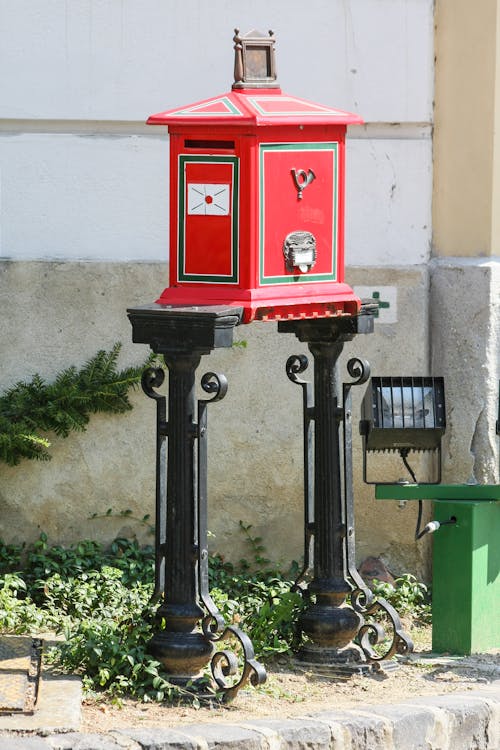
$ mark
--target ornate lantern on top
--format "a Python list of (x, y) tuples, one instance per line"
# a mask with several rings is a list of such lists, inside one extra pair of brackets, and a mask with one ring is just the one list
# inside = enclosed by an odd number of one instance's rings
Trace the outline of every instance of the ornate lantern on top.
[(359, 116), (282, 93), (276, 80), (273, 32), (266, 36), (254, 31), (242, 37), (235, 31), (235, 80), (231, 92), (155, 115), (148, 118), (148, 124), (168, 126), (170, 135), (170, 286), (164, 290), (157, 302), (166, 305), (234, 305), (243, 308), (243, 321), (358, 315), (361, 302), (344, 280), (344, 231), (345, 137), (347, 125), (363, 122)]

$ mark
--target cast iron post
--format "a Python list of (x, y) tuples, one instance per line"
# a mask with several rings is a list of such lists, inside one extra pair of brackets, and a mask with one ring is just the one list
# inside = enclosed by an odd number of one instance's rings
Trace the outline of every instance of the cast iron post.
[[(310, 606), (301, 619), (301, 627), (311, 640), (322, 648), (341, 649), (348, 645), (359, 629), (361, 618), (350, 607), (342, 606), (351, 589), (346, 580), (345, 543), (346, 526), (341, 499), (341, 476), (339, 434), (339, 427), (341, 419), (337, 388), (336, 365), (343, 348), (343, 336), (336, 342), (309, 342), (309, 348), (314, 358), (314, 482), (315, 492), (314, 577), (309, 586), (309, 592), (316, 595), (316, 603)], [(316, 658), (317, 649), (304, 646), (301, 655), (308, 660)]]
[[(373, 332), (373, 317), (368, 311), (358, 316), (284, 321), (278, 322), (278, 332), (293, 332), (300, 341), (307, 343), (314, 360), (314, 383), (312, 395), (309, 384), (297, 377), (307, 368), (307, 358), (302, 356), (292, 357), (286, 362), (289, 378), (305, 388), (304, 408), (307, 413), (304, 420), (306, 509), (305, 566), (298, 580), (302, 581), (308, 569), (312, 569), (313, 577), (305, 590), (306, 596), (315, 595), (315, 601), (309, 604), (299, 622), (300, 630), (310, 639), (300, 649), (298, 657), (301, 661), (328, 666), (339, 672), (359, 671), (368, 668), (368, 661), (374, 662), (411, 649), (411, 641), (403, 634), (397, 613), (382, 599), (375, 600), (356, 571), (354, 556), (354, 519), (352, 489), (352, 462), (350, 386), (365, 381), (369, 374), (369, 366), (359, 360), (351, 360), (349, 370), (356, 381), (342, 388), (337, 379), (337, 363), (345, 342), (352, 340), (357, 333)], [(380, 658), (371, 646), (384, 635), (379, 624), (365, 624), (364, 615), (372, 615), (377, 610), (384, 610), (391, 620), (394, 630), (393, 644)], [(359, 647), (352, 642), (357, 636), (360, 643)], [(311, 440), (310, 422), (314, 423)], [(311, 441), (315, 447), (311, 453)]]
[[(168, 371), (168, 413), (165, 398), (154, 389), (163, 384), (164, 372), (161, 368), (150, 368), (143, 374), (143, 389), (157, 404), (156, 551), (156, 571), (155, 592), (161, 601), (157, 614), (158, 620), (164, 619), (164, 626), (153, 635), (149, 650), (163, 665), (172, 683), (183, 684), (195, 680), (210, 660), (215, 683), (227, 699), (233, 698), (239, 688), (250, 679), (255, 684), (265, 681), (265, 671), (254, 659), (252, 644), (246, 636), (233, 626), (226, 627), (209, 594), (208, 588), (206, 427), (206, 403), (224, 397), (227, 386), (224, 376), (209, 373), (202, 378), (201, 387), (213, 397), (195, 402), (195, 375), (202, 356), (215, 348), (232, 346), (234, 327), (241, 321), (242, 308), (219, 306), (182, 307), (153, 304), (127, 310), (133, 329), (133, 343), (148, 343), (155, 353), (163, 355)], [(230, 637), (238, 639), (243, 650), (243, 675), (239, 681), (227, 682), (225, 678), (236, 673), (237, 663), (227, 650), (215, 654), (214, 642)]]

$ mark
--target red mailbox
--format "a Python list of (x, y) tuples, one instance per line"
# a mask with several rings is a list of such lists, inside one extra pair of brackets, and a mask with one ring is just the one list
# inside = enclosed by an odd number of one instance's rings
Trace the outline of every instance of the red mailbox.
[(347, 125), (363, 122), (359, 116), (283, 93), (277, 84), (274, 66), (274, 37), (253, 32), (241, 38), (237, 29), (235, 40), (235, 80), (231, 92), (149, 117), (148, 124), (167, 125), (170, 133), (170, 286), (164, 290), (157, 302), (170, 305), (206, 305), (233, 304), (244, 308), (243, 321), (356, 315), (361, 302), (344, 280), (344, 221), (345, 137)]

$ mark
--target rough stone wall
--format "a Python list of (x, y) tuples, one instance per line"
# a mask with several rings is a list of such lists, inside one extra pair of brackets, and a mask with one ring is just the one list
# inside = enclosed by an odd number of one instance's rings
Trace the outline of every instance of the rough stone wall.
[[(210, 370), (223, 371), (230, 381), (227, 398), (209, 408), (209, 526), (214, 535), (212, 546), (235, 560), (248, 553), (238, 523), (253, 524), (253, 533), (263, 537), (269, 556), (285, 565), (302, 554), (302, 473), (301, 392), (285, 376), (285, 362), (289, 355), (307, 351), (291, 334), (278, 334), (274, 323), (257, 323), (237, 328), (236, 339), (247, 343), (205, 357), (197, 374)], [(0, 466), (0, 536), (9, 541), (32, 541), (44, 530), (53, 542), (72, 542), (88, 536), (108, 541), (116, 534), (137, 534), (147, 542), (146, 528), (132, 519), (115, 518), (91, 519), (92, 514), (130, 509), (137, 518), (154, 513), (154, 451), (155, 405), (139, 391), (133, 395), (134, 410), (126, 415), (93, 415), (87, 431), (52, 440), (51, 462), (24, 461), (17, 467)], [(49, 380), (60, 370), (72, 364), (82, 364), (100, 348), (110, 348), (117, 339), (123, 342), (122, 365), (144, 361), (148, 347), (133, 344), (125, 308), (152, 301), (165, 280), (165, 265), (152, 263), (0, 262), (0, 284), (6, 292), (0, 299), (4, 352), (0, 386), (1, 390), (38, 372)], [(357, 289), (369, 282), (376, 288), (397, 287), (397, 298), (385, 313), (395, 323), (385, 323), (382, 312), (374, 334), (361, 336), (345, 346), (338, 379), (348, 379), (344, 362), (353, 355), (369, 359), (374, 374), (406, 372), (421, 372), (427, 368), (427, 269), (423, 268), (370, 270), (369, 278), (363, 269), (349, 268), (346, 276)], [(382, 554), (396, 573), (411, 570), (426, 574), (425, 546), (413, 543), (414, 507), (399, 511), (395, 503), (373, 500), (373, 488), (363, 485), (361, 443), (357, 430), (361, 392), (354, 397), (355, 491), (359, 558)]]

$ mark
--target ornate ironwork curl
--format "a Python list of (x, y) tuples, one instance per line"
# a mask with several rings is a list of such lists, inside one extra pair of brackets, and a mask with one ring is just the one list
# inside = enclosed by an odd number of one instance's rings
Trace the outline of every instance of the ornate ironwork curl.
[(308, 368), (309, 362), (308, 357), (303, 354), (298, 355), (293, 355), (289, 357), (286, 363), (286, 373), (289, 379), (293, 382), (300, 385), (307, 382), (297, 376), (303, 373)]
[(147, 396), (153, 399), (158, 400), (165, 397), (158, 393), (153, 389), (161, 387), (165, 379), (165, 371), (160, 367), (155, 368), (149, 367), (144, 370), (141, 377), (141, 385), (142, 389)]
[(374, 598), (373, 592), (364, 586), (356, 589), (351, 593), (351, 605), (363, 618), (367, 616), (372, 617), (378, 612), (382, 612), (390, 619), (393, 636), (389, 645), (382, 653), (378, 653), (374, 647), (379, 646), (386, 638), (386, 633), (382, 624), (378, 622), (366, 622), (360, 627), (357, 638), (360, 646), (368, 661), (378, 663), (390, 659), (396, 654), (401, 655), (413, 652), (413, 642), (405, 633), (399, 616), (394, 607), (381, 597)]
[(202, 620), (202, 629), (207, 640), (212, 640), (226, 628), (226, 622), (213, 601), (208, 591), (202, 591), (200, 597), (208, 613)]
[(206, 402), (213, 402), (222, 400), (226, 395), (228, 388), (228, 382), (225, 375), (212, 372), (207, 372), (202, 376), (200, 384), (205, 393), (213, 394), (211, 398), (203, 400)]
[[(207, 416), (208, 404), (223, 399), (227, 392), (228, 382), (223, 374), (208, 372), (201, 379), (201, 387), (205, 393), (210, 394), (210, 398), (198, 400), (198, 525), (199, 550), (198, 569), (200, 599), (207, 612), (201, 623), (204, 636), (206, 640), (215, 644), (223, 642), (233, 635), (240, 643), (243, 662), (239, 677), (240, 661), (238, 655), (229, 649), (223, 649), (215, 652), (210, 663), (213, 680), (224, 702), (232, 701), (240, 689), (250, 681), (253, 685), (262, 684), (266, 678), (265, 668), (256, 660), (252, 643), (248, 636), (234, 626), (228, 626), (210, 595), (208, 568), (207, 521)], [(235, 678), (229, 681), (225, 678)]]
[(366, 613), (368, 609), (374, 602), (375, 597), (371, 590), (363, 585), (362, 589), (359, 587), (353, 590), (350, 596), (351, 600), (351, 604), (355, 610), (361, 613)]
[(207, 371), (202, 377), (200, 383), (204, 393), (212, 394), (210, 398), (198, 400), (198, 438), (199, 442), (198, 451), (198, 519), (199, 551), (199, 574), (200, 598), (208, 613), (201, 623), (206, 639), (211, 640), (224, 630), (227, 625), (210, 595), (209, 588), (208, 568), (207, 521), (207, 409), (209, 404), (223, 399), (228, 389), (228, 382), (225, 375)]
[(364, 622), (360, 628), (357, 637), (360, 646), (367, 660), (373, 663), (378, 663), (391, 658), (395, 655), (404, 655), (413, 651), (413, 642), (405, 632), (399, 616), (394, 607), (382, 597), (377, 597), (365, 583), (355, 566), (352, 555), (348, 555), (348, 574), (354, 586), (353, 590), (350, 595), (350, 603), (354, 610), (362, 615), (363, 619), (374, 616), (378, 612), (382, 612), (389, 618), (393, 635), (391, 642), (381, 655), (373, 648), (381, 645), (386, 638), (386, 632), (382, 624), (376, 621)]
[[(245, 633), (235, 626), (227, 626), (219, 637), (214, 634), (208, 621), (212, 619), (210, 615), (203, 619), (203, 630), (206, 637), (215, 643), (221, 643), (232, 637), (238, 641), (242, 651), (243, 663), (240, 668), (240, 661), (236, 653), (228, 649), (217, 650), (211, 659), (210, 666), (214, 681), (221, 692), (223, 702), (229, 702), (234, 699), (239, 690), (249, 682), (255, 687), (266, 682), (267, 676), (264, 667), (256, 660), (253, 645), (250, 639)], [(232, 683), (226, 678), (237, 676), (240, 669), (239, 679)]]
[(346, 366), (348, 373), (354, 380), (350, 383), (346, 384), (349, 386), (360, 385), (366, 382), (370, 376), (371, 369), (370, 368), (370, 364), (365, 360), (358, 357), (354, 357), (349, 359)]

